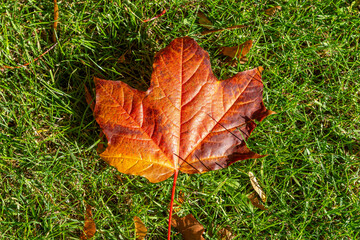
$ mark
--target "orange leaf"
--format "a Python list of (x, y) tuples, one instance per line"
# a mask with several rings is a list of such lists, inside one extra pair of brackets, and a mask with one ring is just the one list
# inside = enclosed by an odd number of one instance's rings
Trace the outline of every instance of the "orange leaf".
[(205, 172), (224, 168), (240, 160), (263, 157), (247, 149), (245, 141), (256, 126), (255, 120), (260, 121), (272, 113), (266, 109), (262, 100), (263, 85), (261, 79), (261, 69), (254, 69), (239, 73), (229, 79), (222, 81), (217, 80), (212, 72), (208, 53), (201, 48), (194, 40), (188, 37), (176, 39), (167, 47), (156, 54), (153, 66), (152, 78), (150, 88), (145, 92), (134, 89), (122, 82), (104, 80), (95, 78), (96, 92), (96, 103), (94, 113), (97, 121), (108, 139), (108, 147), (100, 156), (107, 162), (123, 173), (143, 176), (152, 182), (160, 182), (181, 171), (189, 174)]
[(253, 42), (252, 40), (249, 40), (244, 43), (237, 46), (231, 47), (224, 47), (220, 48), (220, 53), (222, 54), (230, 57), (233, 58), (238, 57), (236, 58), (240, 59), (246, 55), (250, 50), (252, 46)]
[(203, 226), (196, 220), (192, 214), (190, 214), (182, 218), (176, 215), (174, 215), (172, 220), (171, 225), (177, 229), (182, 235), (184, 239), (185, 240), (205, 240), (203, 236), (202, 235), (204, 231), (205, 231)]
[(141, 240), (143, 240), (145, 237), (147, 233), (147, 229), (144, 224), (139, 217), (135, 216), (133, 219), (135, 224), (136, 238), (136, 239)]
[(83, 231), (81, 235), (80, 234), (80, 239), (82, 240), (91, 239), (95, 234), (96, 230), (96, 226), (94, 220), (93, 222), (91, 207), (90, 205), (86, 205), (85, 222)]

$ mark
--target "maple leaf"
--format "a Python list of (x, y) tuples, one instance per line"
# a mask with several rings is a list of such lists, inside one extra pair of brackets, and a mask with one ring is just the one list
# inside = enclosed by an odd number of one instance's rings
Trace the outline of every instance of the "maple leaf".
[(194, 40), (188, 37), (174, 39), (166, 48), (156, 53), (150, 87), (146, 92), (137, 90), (122, 82), (103, 80), (95, 77), (96, 93), (96, 102), (94, 113), (96, 120), (102, 129), (108, 141), (108, 148), (99, 156), (124, 174), (140, 175), (147, 178), (151, 182), (161, 182), (174, 175), (174, 179), (170, 205), (168, 239), (171, 235), (171, 220), (176, 182), (179, 171), (190, 174), (207, 172), (224, 168), (238, 161), (262, 156), (251, 151), (247, 147), (245, 142), (256, 126), (255, 120), (260, 121), (273, 112), (266, 109), (262, 100), (263, 85), (261, 79), (262, 68), (254, 69), (239, 73), (225, 81), (219, 81), (212, 72), (208, 53), (201, 48)]
[(150, 88), (145, 92), (134, 89), (122, 82), (103, 80), (95, 77), (96, 93), (96, 103), (94, 113), (96, 120), (107, 137), (108, 147), (100, 156), (107, 162), (123, 173), (144, 176), (151, 182), (159, 182), (167, 179), (176, 172), (181, 171), (189, 174), (220, 169), (240, 160), (263, 157), (247, 149), (245, 141), (256, 126), (255, 120), (261, 121), (273, 112), (266, 109), (262, 100), (263, 85), (261, 81), (261, 69), (254, 69), (239, 73), (229, 79), (222, 81), (217, 80), (212, 72), (208, 53), (201, 48), (194, 40), (188, 37), (174, 39), (165, 49), (158, 52), (155, 57)]

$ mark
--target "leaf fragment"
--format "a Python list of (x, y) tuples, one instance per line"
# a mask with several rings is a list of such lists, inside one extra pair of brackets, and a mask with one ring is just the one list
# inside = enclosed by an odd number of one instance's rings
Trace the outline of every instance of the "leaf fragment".
[(281, 10), (282, 9), (281, 6), (276, 6), (265, 10), (265, 14), (269, 16), (273, 16), (276, 12)]
[(147, 233), (147, 229), (146, 227), (139, 217), (135, 216), (134, 216), (133, 220), (135, 225), (136, 239), (139, 240), (143, 240), (145, 237)]
[(184, 217), (180, 218), (178, 215), (174, 215), (171, 222), (171, 225), (179, 231), (182, 235), (184, 239), (185, 240), (205, 240), (205, 238), (201, 235), (203, 234), (205, 230), (203, 226), (198, 222), (192, 214), (189, 214)]
[(251, 185), (252, 185), (254, 189), (260, 197), (263, 202), (266, 202), (266, 196), (264, 192), (260, 186), (255, 176), (252, 172), (249, 172), (248, 174), (250, 179)]
[(83, 230), (80, 236), (80, 239), (83, 240), (91, 239), (95, 234), (96, 232), (96, 226), (92, 216), (93, 216), (92, 213), (91, 206), (87, 204), (86, 203), (85, 221)]
[(268, 210), (261, 202), (257, 196), (257, 193), (256, 192), (252, 192), (252, 193), (248, 195), (248, 197), (251, 203), (256, 207), (260, 209), (265, 211)]
[(205, 28), (209, 29), (213, 28), (213, 24), (212, 23), (206, 16), (203, 12), (199, 11), (198, 12), (197, 17), (199, 18), (199, 22), (200, 26), (204, 27)]
[(241, 59), (241, 57), (243, 57), (247, 54), (248, 54), (252, 46), (253, 42), (252, 40), (249, 40), (237, 46), (229, 47), (221, 47), (220, 49), (220, 53), (222, 54), (230, 57), (233, 58), (238, 57), (236, 58)]
[[(236, 236), (231, 232), (229, 227), (224, 227), (219, 230), (218, 235), (220, 240), (230, 240), (235, 239)], [(220, 227), (219, 224), (218, 227)]]

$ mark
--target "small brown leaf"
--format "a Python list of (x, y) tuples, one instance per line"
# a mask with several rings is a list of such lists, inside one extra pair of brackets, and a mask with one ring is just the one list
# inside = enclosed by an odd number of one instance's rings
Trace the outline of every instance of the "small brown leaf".
[(182, 218), (181, 219), (178, 215), (174, 215), (171, 222), (171, 225), (177, 229), (182, 235), (184, 239), (185, 240), (205, 240), (205, 239), (202, 235), (204, 231), (205, 231), (203, 226), (196, 220), (192, 214), (189, 214)]
[(219, 238), (220, 237), (219, 239), (222, 240), (231, 240), (235, 238), (235, 235), (230, 231), (228, 227), (227, 227), (220, 229), (218, 233)]
[(281, 10), (281, 6), (276, 6), (271, 8), (270, 8), (266, 10), (265, 9), (265, 14), (269, 16), (270, 16), (274, 15), (277, 11)]
[(90, 239), (95, 235), (96, 230), (96, 226), (94, 221), (92, 217), (92, 215), (91, 206), (87, 204), (86, 207), (85, 220), (83, 232), (81, 233), (80, 238), (81, 240), (85, 240)]
[(220, 53), (222, 54), (230, 57), (233, 58), (238, 57), (236, 58), (240, 59), (246, 55), (250, 50), (252, 46), (253, 42), (252, 40), (249, 40), (244, 43), (237, 46), (231, 47), (224, 47), (220, 48)]
[(134, 217), (133, 219), (135, 224), (136, 239), (139, 240), (143, 240), (145, 237), (147, 233), (147, 229), (144, 224), (139, 217), (135, 216)]
[(248, 197), (252, 204), (256, 207), (260, 209), (265, 211), (268, 210), (260, 201), (257, 197), (256, 192), (252, 192), (254, 193), (251, 193)]
[(256, 192), (257, 192), (263, 202), (266, 202), (266, 196), (264, 192), (257, 181), (257, 180), (253, 173), (251, 172), (249, 172), (248, 175), (249, 175), (251, 184)]
[(200, 26), (204, 27), (205, 28), (210, 29), (214, 26), (211, 25), (213, 25), (212, 23), (206, 16), (203, 12), (199, 11), (197, 15), (199, 18), (199, 22)]

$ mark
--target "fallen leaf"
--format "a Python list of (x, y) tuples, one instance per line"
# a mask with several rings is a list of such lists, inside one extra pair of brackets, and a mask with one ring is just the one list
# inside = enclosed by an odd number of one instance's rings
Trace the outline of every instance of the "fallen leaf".
[(263, 202), (266, 202), (266, 197), (265, 193), (262, 189), (257, 181), (257, 180), (253, 173), (251, 172), (248, 173), (250, 180), (251, 184), (256, 192), (257, 192)]
[(147, 229), (144, 224), (139, 217), (136, 216), (133, 218), (135, 225), (136, 239), (139, 240), (143, 240), (145, 237), (147, 233)]
[(270, 16), (274, 15), (277, 11), (281, 10), (281, 6), (276, 6), (265, 10), (265, 14), (269, 16)]
[(83, 232), (81, 233), (80, 238), (82, 240), (91, 239), (95, 234), (96, 230), (96, 226), (94, 221), (92, 217), (92, 215), (91, 206), (87, 204), (86, 207), (85, 220)]
[(205, 28), (210, 29), (214, 26), (211, 25), (213, 25), (212, 23), (206, 16), (203, 12), (199, 11), (197, 15), (199, 19), (199, 22), (200, 26), (201, 26)]
[(218, 232), (218, 236), (220, 237), (219, 240), (231, 240), (235, 238), (235, 235), (230, 231), (228, 227), (223, 227), (225, 228), (221, 228)]
[(260, 209), (265, 211), (268, 210), (260, 201), (257, 197), (257, 193), (256, 192), (252, 192), (254, 193), (251, 193), (248, 197), (252, 204), (256, 207)]
[(240, 59), (246, 55), (247, 54), (248, 54), (252, 46), (253, 42), (252, 40), (249, 40), (244, 43), (237, 46), (229, 47), (221, 47), (220, 49), (220, 53), (224, 55), (228, 56), (232, 58), (236, 58)]
[(171, 223), (172, 226), (177, 229), (177, 231), (181, 233), (184, 239), (185, 240), (205, 240), (205, 239), (202, 235), (204, 231), (205, 231), (203, 226), (198, 222), (192, 214), (189, 214), (184, 217), (180, 218), (179, 216), (175, 215), (174, 215), (172, 220)]
[(261, 68), (249, 70), (237, 74), (233, 77), (223, 81), (218, 81), (212, 72), (208, 53), (203, 50), (194, 40), (188, 37), (176, 39), (167, 47), (155, 55), (154, 66), (150, 88), (145, 92), (134, 89), (122, 82), (103, 80), (95, 77), (96, 93), (96, 103), (94, 113), (96, 120), (108, 139), (108, 147), (100, 156), (107, 162), (123, 173), (144, 176), (151, 182), (159, 182), (165, 180), (179, 171), (191, 174), (196, 173), (201, 173), (224, 168), (240, 160), (264, 157), (249, 150), (245, 143), (256, 125), (254, 120), (261, 121), (267, 116), (273, 113), (265, 108), (262, 98), (263, 85), (261, 81)]

